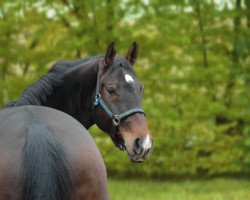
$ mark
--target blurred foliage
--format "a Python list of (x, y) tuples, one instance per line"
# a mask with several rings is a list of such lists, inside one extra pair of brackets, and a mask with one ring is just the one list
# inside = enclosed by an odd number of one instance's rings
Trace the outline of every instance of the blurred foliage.
[(133, 40), (140, 44), (140, 55), (135, 69), (139, 78), (145, 84), (144, 107), (147, 113), (149, 126), (154, 138), (154, 149), (148, 160), (142, 164), (136, 165), (130, 162), (124, 152), (117, 151), (109, 138), (95, 127), (91, 129), (97, 143), (104, 158), (109, 174), (116, 176), (135, 176), (158, 177), (175, 176), (179, 177), (188, 176), (208, 176), (220, 174), (242, 174), (250, 172), (250, 43), (250, 3), (246, 0), (163, 0), (122, 0), (98, 0), (88, 1), (66, 0), (38, 0), (14, 1), (0, 0), (0, 107), (4, 106), (8, 102), (17, 98), (26, 87), (45, 73), (54, 62), (63, 59), (73, 59), (103, 53), (110, 41), (116, 41), (118, 52), (124, 55)]

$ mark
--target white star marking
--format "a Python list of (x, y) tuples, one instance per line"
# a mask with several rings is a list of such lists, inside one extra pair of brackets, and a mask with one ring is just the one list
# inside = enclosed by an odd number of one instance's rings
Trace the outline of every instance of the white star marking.
[(127, 74), (126, 73), (125, 78), (126, 82), (129, 83), (133, 83), (134, 81), (135, 80), (131, 77), (133, 76), (131, 76)]

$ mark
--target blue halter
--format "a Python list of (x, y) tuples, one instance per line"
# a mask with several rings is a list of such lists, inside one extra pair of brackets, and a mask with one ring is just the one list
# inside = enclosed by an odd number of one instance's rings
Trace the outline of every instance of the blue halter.
[(134, 108), (127, 111), (121, 114), (117, 115), (114, 114), (107, 106), (103, 100), (100, 93), (99, 93), (97, 94), (96, 95), (94, 101), (94, 106), (100, 105), (105, 111), (112, 120), (113, 124), (115, 127), (119, 126), (120, 123), (122, 119), (123, 119), (133, 114), (137, 113), (141, 113), (145, 115), (145, 112), (140, 108)]

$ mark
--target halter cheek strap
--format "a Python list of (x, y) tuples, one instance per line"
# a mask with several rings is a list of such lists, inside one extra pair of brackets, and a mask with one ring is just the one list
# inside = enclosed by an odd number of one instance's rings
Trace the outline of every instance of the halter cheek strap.
[(115, 127), (119, 126), (120, 123), (122, 119), (123, 119), (133, 114), (137, 113), (141, 113), (145, 115), (145, 113), (142, 109), (137, 107), (129, 110), (121, 114), (117, 115), (114, 114), (107, 106), (103, 100), (100, 93), (96, 94), (94, 102), (94, 106), (100, 105), (112, 120), (113, 124)]

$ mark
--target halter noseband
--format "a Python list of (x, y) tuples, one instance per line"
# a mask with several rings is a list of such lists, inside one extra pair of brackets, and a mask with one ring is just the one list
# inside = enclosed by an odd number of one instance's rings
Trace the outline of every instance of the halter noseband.
[(133, 114), (137, 113), (141, 113), (145, 115), (145, 112), (140, 108), (136, 108), (138, 107), (129, 110), (121, 114), (117, 115), (114, 114), (108, 107), (103, 100), (100, 93), (99, 93), (97, 94), (96, 94), (94, 102), (94, 106), (100, 105), (105, 111), (112, 120), (114, 126), (117, 127), (118, 127), (122, 119), (123, 119)]

